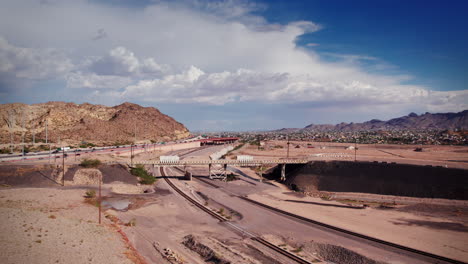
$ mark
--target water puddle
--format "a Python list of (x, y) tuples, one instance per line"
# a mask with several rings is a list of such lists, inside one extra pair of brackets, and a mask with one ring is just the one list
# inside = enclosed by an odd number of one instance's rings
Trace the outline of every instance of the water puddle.
[(102, 205), (104, 209), (113, 209), (119, 211), (127, 211), (129, 206), (131, 203), (128, 199), (116, 198), (107, 198), (106, 200), (102, 202)]

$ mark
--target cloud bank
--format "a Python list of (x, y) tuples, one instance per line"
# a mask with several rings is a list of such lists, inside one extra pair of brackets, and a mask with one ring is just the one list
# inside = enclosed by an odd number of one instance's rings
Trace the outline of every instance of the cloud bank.
[(408, 84), (411, 76), (368, 73), (358, 63), (363, 60), (371, 62), (378, 59), (366, 55), (334, 54), (336, 62), (326, 62), (312, 47), (319, 45), (312, 42), (300, 48), (296, 43), (297, 38), (304, 34), (313, 34), (322, 28), (319, 24), (309, 21), (295, 21), (285, 24), (271, 23), (253, 12), (268, 8), (263, 5), (247, 1), (157, 1), (149, 5), (136, 8), (112, 6), (84, 0), (48, 2), (28, 0), (24, 1), (4, 1), (0, 14), (0, 92), (14, 93), (14, 87), (28, 81), (33, 94), (42, 81), (52, 80), (63, 80), (63, 87), (69, 94), (91, 93), (108, 98), (108, 102), (123, 101), (136, 101), (152, 103), (181, 103), (221, 105), (249, 102), (258, 102), (282, 105), (286, 108), (290, 105), (299, 104), (306, 108), (345, 107), (349, 109), (367, 107), (371, 113), (375, 109), (382, 111), (403, 111), (407, 109), (423, 111), (460, 111), (468, 108), (468, 91), (432, 91), (422, 86)]

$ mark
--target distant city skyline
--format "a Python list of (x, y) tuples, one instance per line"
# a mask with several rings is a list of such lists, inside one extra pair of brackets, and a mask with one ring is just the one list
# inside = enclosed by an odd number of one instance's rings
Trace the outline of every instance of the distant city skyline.
[(464, 1), (299, 1), (256, 1), (236, 0), (214, 1), (190, 0), (162, 1), (86, 0), (40, 0), (10, 1), (1, 2), (0, 15), (0, 103), (38, 103), (50, 101), (87, 102), (108, 105), (116, 105), (126, 101), (155, 107), (195, 131), (247, 131), (277, 129), (285, 127), (303, 127), (309, 124), (334, 124), (342, 122), (359, 122), (375, 119), (387, 120), (413, 113), (457, 112), (468, 109), (467, 71), (468, 67), (468, 35), (466, 31), (468, 4)]

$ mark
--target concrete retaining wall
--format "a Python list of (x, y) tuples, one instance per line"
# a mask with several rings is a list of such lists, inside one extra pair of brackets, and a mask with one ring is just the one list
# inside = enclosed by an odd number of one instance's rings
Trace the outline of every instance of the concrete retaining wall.
[[(360, 193), (368, 193), (427, 198), (442, 198), (451, 199), (468, 200), (468, 170), (438, 167), (390, 163), (339, 161), (319, 161), (300, 166), (295, 166), (291, 165), (286, 167), (287, 178), (286, 183), (293, 188), (303, 191), (359, 192)], [(272, 173), (273, 176), (278, 177), (280, 169), (276, 169)]]

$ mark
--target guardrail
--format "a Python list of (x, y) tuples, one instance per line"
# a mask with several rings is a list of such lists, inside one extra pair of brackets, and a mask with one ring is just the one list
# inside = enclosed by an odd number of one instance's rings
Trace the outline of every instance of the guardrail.
[(191, 160), (169, 161), (134, 161), (134, 164), (149, 165), (158, 165), (162, 166), (167, 165), (181, 165), (179, 166), (188, 165), (201, 165), (218, 164), (222, 165), (226, 164), (229, 165), (252, 166), (267, 164), (306, 164), (311, 160), (303, 159), (276, 159), (274, 160), (240, 160), (242, 161), (236, 160)]

